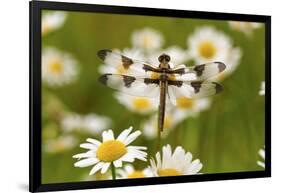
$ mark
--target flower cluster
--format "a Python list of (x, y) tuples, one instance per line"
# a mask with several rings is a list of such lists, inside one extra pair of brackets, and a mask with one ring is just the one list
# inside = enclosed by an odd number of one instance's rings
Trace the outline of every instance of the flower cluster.
[(177, 146), (173, 154), (170, 145), (163, 146), (162, 153), (162, 159), (159, 151), (156, 154), (156, 161), (152, 158), (148, 167), (140, 170), (135, 169), (131, 164), (126, 164), (124, 169), (118, 169), (116, 178), (115, 168), (122, 168), (123, 162), (132, 163), (137, 159), (146, 162), (147, 160), (147, 154), (144, 150), (148, 149), (144, 146), (136, 146), (130, 145), (137, 137), (141, 135), (141, 131), (136, 131), (132, 133), (133, 128), (131, 127), (127, 129), (125, 129), (116, 139), (112, 130), (104, 131), (102, 134), (102, 142), (92, 138), (88, 138), (86, 143), (81, 144), (80, 147), (86, 149), (86, 152), (77, 154), (72, 157), (79, 160), (73, 165), (76, 167), (86, 167), (93, 166), (88, 175), (92, 175), (96, 173), (100, 170), (101, 174), (106, 173), (111, 165), (112, 179), (121, 178), (138, 178), (151, 177), (166, 176), (189, 175), (197, 174), (201, 170), (203, 166), (199, 159), (192, 161), (192, 155), (190, 152), (186, 152), (181, 146)]
[[(76, 131), (88, 134), (99, 134), (111, 125), (111, 120), (106, 117), (92, 113), (84, 115), (64, 110), (67, 109), (60, 99), (49, 92), (52, 89), (62, 88), (63, 87), (75, 83), (79, 78), (80, 63), (73, 55), (54, 46), (50, 46), (43, 40), (42, 55), (42, 81), (44, 85), (43, 89), (48, 88), (44, 92), (43, 105), (44, 115), (48, 116), (43, 132), (44, 141), (43, 150), (47, 153), (53, 154), (67, 151), (72, 149), (77, 146), (78, 140), (77, 135), (74, 135)], [(44, 40), (50, 33), (54, 33), (60, 29), (65, 23), (68, 16), (66, 12), (60, 11), (43, 12), (41, 33)]]

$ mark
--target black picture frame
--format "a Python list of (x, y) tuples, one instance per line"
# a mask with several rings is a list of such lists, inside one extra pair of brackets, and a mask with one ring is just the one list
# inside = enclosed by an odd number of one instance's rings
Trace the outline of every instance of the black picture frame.
[[(271, 177), (271, 16), (263, 15), (255, 15), (211, 12), (193, 11), (162, 9), (133, 7), (115, 6), (73, 3), (38, 1), (29, 1), (30, 9), (30, 68), (30, 98), (29, 102), (30, 106), (30, 122), (29, 167), (29, 192), (85, 189), (115, 187), (133, 186), (159, 184), (192, 182), (237, 179), (252, 178)], [(129, 179), (109, 181), (82, 182), (64, 183), (42, 184), (41, 179), (41, 117), (41, 9), (50, 10), (60, 10), (86, 12), (107, 13), (129, 14), (136, 15), (159, 16), (186, 18), (196, 18), (222, 20), (230, 20), (245, 21), (260, 22), (265, 24), (265, 81), (266, 83), (265, 102), (265, 171), (253, 171), (229, 173), (224, 173), (197, 175), (169, 177), (148, 178), (138, 179)]]

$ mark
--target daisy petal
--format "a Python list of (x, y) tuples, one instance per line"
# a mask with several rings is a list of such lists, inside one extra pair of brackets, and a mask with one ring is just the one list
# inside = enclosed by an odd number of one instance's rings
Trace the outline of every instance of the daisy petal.
[(112, 130), (107, 130), (109, 131), (104, 131), (102, 134), (103, 142), (111, 140), (114, 140), (114, 135)]
[(119, 158), (119, 160), (117, 160), (113, 162), (114, 166), (118, 168), (118, 167), (122, 167), (122, 162)]
[(103, 167), (104, 163), (102, 162), (100, 162), (94, 166), (90, 172), (89, 175), (93, 175), (94, 174)]
[(75, 163), (74, 166), (77, 167), (86, 167), (96, 164), (99, 160), (95, 158), (87, 158), (89, 159), (84, 159)]
[(131, 134), (125, 139), (124, 144), (127, 145), (128, 145), (133, 141), (140, 135), (141, 135), (141, 132), (139, 131), (135, 131), (135, 132)]
[(110, 165), (109, 161), (108, 163), (105, 163), (102, 168), (101, 170), (101, 174), (107, 173), (106, 172), (108, 169)]
[(118, 136), (117, 140), (124, 142), (127, 137), (130, 133), (132, 131), (133, 127), (131, 126), (130, 128), (126, 129)]
[(82, 148), (89, 149), (95, 149), (93, 150), (97, 149), (97, 146), (90, 143), (82, 143), (84, 144), (80, 144), (81, 149)]
[(102, 143), (98, 141), (98, 140), (90, 138), (89, 137), (86, 141), (98, 146)]
[(94, 156), (94, 151), (87, 151), (89, 152), (77, 154), (72, 157), (74, 158), (79, 158), (77, 159), (92, 157)]

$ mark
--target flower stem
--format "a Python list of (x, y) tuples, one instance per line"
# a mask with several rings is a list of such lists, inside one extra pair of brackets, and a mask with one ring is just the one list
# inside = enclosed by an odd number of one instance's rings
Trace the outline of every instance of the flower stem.
[(115, 167), (113, 163), (111, 163), (111, 167), (112, 177), (113, 180), (117, 180), (116, 179)]

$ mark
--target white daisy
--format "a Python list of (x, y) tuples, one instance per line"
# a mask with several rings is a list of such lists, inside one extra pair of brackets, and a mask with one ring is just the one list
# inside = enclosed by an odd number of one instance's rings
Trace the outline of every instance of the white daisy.
[(122, 167), (122, 162), (134, 162), (135, 159), (140, 159), (138, 160), (146, 161), (147, 153), (143, 151), (147, 149), (147, 148), (143, 146), (129, 146), (129, 144), (135, 140), (141, 133), (140, 131), (136, 131), (132, 133), (131, 132), (133, 128), (131, 126), (129, 129), (125, 129), (115, 140), (114, 135), (112, 130), (104, 131), (102, 134), (103, 141), (101, 142), (95, 139), (88, 138), (86, 143), (81, 144), (80, 147), (88, 150), (87, 152), (78, 154), (72, 157), (80, 159), (73, 165), (76, 167), (86, 167), (94, 165), (89, 175), (95, 174), (100, 169), (102, 174), (106, 172), (111, 164), (116, 168)]
[[(174, 129), (178, 124), (184, 120), (187, 116), (186, 112), (182, 111), (183, 110), (178, 110), (178, 108), (175, 108), (167, 110), (166, 111), (164, 119), (163, 131), (161, 135), (164, 137), (166, 137), (172, 129)], [(152, 115), (148, 120), (143, 123), (142, 127), (143, 135), (149, 139), (153, 139), (157, 137), (158, 127), (158, 115)]]
[(138, 178), (153, 177), (152, 172), (150, 168), (146, 168), (142, 170), (136, 170), (133, 165), (129, 164), (127, 164), (123, 169), (119, 169), (116, 171), (118, 178), (123, 179), (134, 178)]
[(58, 153), (69, 150), (70, 149), (74, 148), (77, 144), (77, 142), (78, 142), (76, 138), (70, 135), (65, 135), (67, 136), (61, 136), (56, 139), (50, 139), (46, 140), (44, 146), (44, 150), (49, 153)]
[(76, 79), (78, 72), (78, 66), (77, 68), (78, 63), (70, 54), (66, 53), (64, 53), (55, 48), (51, 48), (49, 47), (43, 49), (42, 58), (42, 78), (45, 83), (50, 86), (61, 86), (65, 84), (68, 84), (72, 82)]
[(260, 149), (258, 153), (262, 159), (262, 161), (257, 161), (257, 164), (262, 167), (265, 168), (265, 151), (263, 147), (262, 149)]
[(216, 77), (215, 76), (213, 80), (219, 80), (219, 81), (224, 79), (224, 78), (228, 76), (234, 72), (238, 66), (240, 62), (240, 60), (242, 56), (242, 52), (240, 48), (237, 47), (230, 49), (228, 53), (227, 57), (225, 61), (222, 61), (225, 63), (226, 67), (227, 68)]
[(66, 19), (66, 15), (67, 16), (65, 12), (57, 11), (53, 12), (50, 12), (43, 14), (42, 19), (42, 24), (41, 29), (42, 35), (45, 35), (61, 27), (64, 23)]
[(159, 151), (156, 154), (156, 161), (153, 159), (150, 160), (151, 165), (151, 169), (155, 177), (160, 176), (169, 176), (188, 175), (192, 175), (197, 174), (201, 170), (203, 166), (199, 159), (193, 160), (192, 162), (192, 154), (189, 152), (185, 152), (185, 150), (180, 146), (176, 147), (176, 148), (173, 154), (170, 145), (167, 145), (162, 147), (162, 159)]
[(85, 115), (81, 115), (76, 113), (71, 113), (67, 114), (62, 118), (61, 123), (62, 128), (66, 131), (74, 131), (72, 130), (83, 131), (88, 132), (92, 134), (100, 134), (100, 133), (111, 125), (111, 120), (108, 118), (107, 117), (98, 115), (93, 113)]
[(259, 95), (265, 95), (265, 81), (262, 81), (261, 83), (260, 92), (259, 90)]
[(241, 52), (240, 48), (233, 47), (232, 39), (222, 32), (216, 30), (215, 28), (207, 26), (199, 28), (195, 30), (194, 34), (189, 37), (187, 42), (189, 49), (189, 57), (195, 60), (196, 64), (200, 64), (209, 62), (218, 61), (226, 63), (226, 70), (224, 71), (219, 79), (221, 79), (234, 71), (239, 63), (241, 56)]
[(176, 109), (177, 107), (179, 111), (183, 111), (186, 113), (186, 117), (193, 117), (197, 115), (201, 112), (208, 109), (209, 108), (211, 104), (211, 100), (209, 98), (195, 99), (191, 99), (184, 97), (179, 97), (181, 98), (177, 98), (176, 103)]
[(143, 28), (145, 29), (138, 30), (134, 32), (133, 32), (131, 40), (132, 41), (133, 47), (141, 49), (145, 51), (145, 52), (152, 51), (158, 49), (163, 45), (164, 41), (162, 35), (157, 31), (151, 28)]
[(121, 93), (122, 92), (117, 92), (119, 93), (116, 93), (115, 97), (119, 102), (119, 103), (123, 105), (131, 111), (136, 113), (143, 114), (147, 114), (156, 111), (158, 106), (158, 100), (154, 99), (156, 98), (141, 97), (133, 96)]
[[(143, 72), (141, 71), (136, 71), (132, 68), (128, 69), (125, 69), (122, 63), (116, 65), (117, 62), (115, 61), (117, 60), (115, 55), (112, 55), (112, 57), (107, 57), (105, 61), (104, 60), (105, 64), (102, 64), (99, 68), (99, 72), (102, 74), (108, 73), (119, 74), (136, 75)], [(126, 48), (122, 51), (115, 49), (113, 50), (114, 52), (119, 53), (123, 55), (140, 61), (144, 61), (145, 59), (144, 55), (142, 53), (139, 49), (132, 49)], [(122, 61), (121, 57), (118, 61)], [(139, 74), (141, 75), (143, 74)]]
[(164, 53), (169, 55), (171, 59), (169, 63), (171, 68), (173, 68), (181, 64), (187, 60), (188, 58), (187, 52), (181, 48), (177, 46), (171, 46), (166, 49), (162, 50), (158, 50), (154, 52), (149, 54), (148, 57), (148, 62), (156, 67), (158, 67), (159, 63), (158, 58), (160, 55)]
[(250, 22), (234, 21), (230, 21), (228, 22), (230, 27), (235, 30), (243, 32), (244, 34), (248, 36), (252, 35), (252, 34), (254, 30), (259, 28), (262, 27), (263, 24), (262, 23)]

